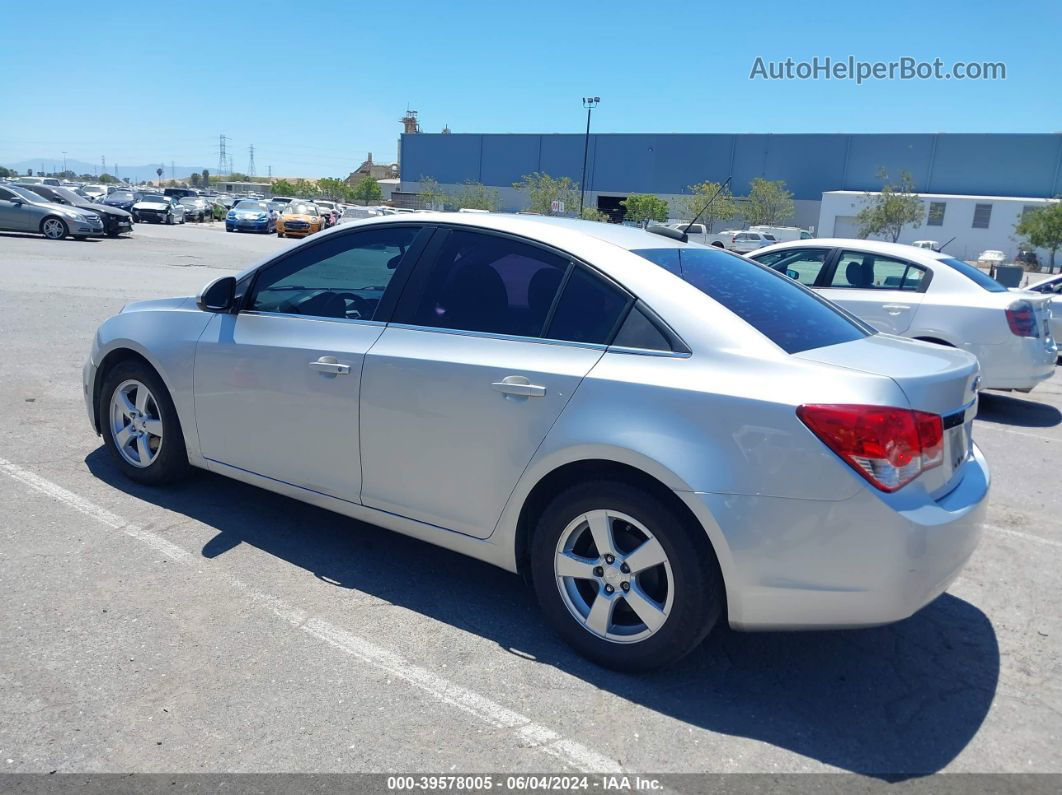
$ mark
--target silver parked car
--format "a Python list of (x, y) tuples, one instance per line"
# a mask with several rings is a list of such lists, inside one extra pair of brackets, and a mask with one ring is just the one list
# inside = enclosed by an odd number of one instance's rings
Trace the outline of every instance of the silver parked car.
[(103, 222), (99, 214), (78, 208), (49, 202), (37, 193), (15, 185), (0, 185), (0, 230), (39, 233), (52, 240), (60, 240), (68, 236), (78, 238), (105, 235)]
[(360, 220), (309, 238), (239, 275), (211, 282), (199, 296), (135, 302), (100, 326), (83, 373), (89, 419), (122, 470), (136, 481), (163, 485), (197, 466), (530, 575), (544, 612), (560, 634), (585, 655), (605, 666), (639, 671), (668, 663), (697, 646), (721, 618), (739, 629), (852, 627), (897, 621), (936, 598), (957, 575), (979, 541), (989, 485), (989, 469), (971, 437), (979, 374), (976, 358), (963, 351), (882, 335), (782, 274), (721, 249), (682, 242), (669, 233), (540, 216), (423, 213)]
[(136, 222), (152, 222), (170, 224), (186, 223), (186, 209), (175, 196), (166, 196), (156, 193), (145, 193), (132, 206), (131, 212)]

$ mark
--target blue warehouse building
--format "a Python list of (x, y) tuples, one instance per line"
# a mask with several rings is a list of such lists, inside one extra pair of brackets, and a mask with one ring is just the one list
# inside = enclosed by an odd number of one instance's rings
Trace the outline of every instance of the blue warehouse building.
[[(918, 192), (985, 196), (1049, 198), (1062, 195), (1062, 134), (591, 134), (586, 171), (587, 204), (611, 211), (629, 193), (650, 193), (671, 200), (689, 192), (686, 186), (706, 180), (721, 182), (731, 175), (734, 195), (746, 195), (753, 177), (785, 181), (798, 206), (793, 224), (810, 228), (817, 223), (823, 192), (842, 190), (869, 191), (882, 187), (876, 173), (883, 168), (894, 176), (904, 169), (912, 174)], [(410, 133), (402, 135), (400, 146), (401, 192), (415, 195), (421, 178), (429, 177), (448, 187), (472, 181), (499, 188), (504, 211), (523, 209), (523, 196), (510, 186), (535, 170), (580, 182), (585, 139), (582, 134), (444, 134)]]

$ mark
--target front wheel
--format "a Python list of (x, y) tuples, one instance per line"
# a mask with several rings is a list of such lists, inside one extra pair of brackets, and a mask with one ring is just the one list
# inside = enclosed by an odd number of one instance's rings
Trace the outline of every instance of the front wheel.
[(42, 220), (40, 227), (40, 231), (47, 239), (54, 240), (62, 240), (70, 233), (67, 224), (62, 219), (52, 216)]
[(689, 518), (649, 492), (618, 481), (591, 481), (571, 487), (554, 498), (542, 515), (533, 537), (531, 553), (532, 580), (542, 609), (558, 633), (581, 654), (604, 667), (631, 672), (651, 670), (674, 662), (695, 648), (717, 623), (724, 601), (721, 573), (704, 531)]
[(175, 221), (174, 215), (172, 213), (168, 213), (164, 221), (165, 224), (170, 225), (174, 225)]
[(132, 360), (117, 364), (105, 377), (97, 408), (103, 436), (109, 451), (124, 474), (132, 480), (153, 485), (175, 482), (186, 475), (190, 469), (180, 424), (173, 402), (162, 380), (152, 368), (142, 361)]
[(285, 238), (285, 233), (282, 231), (277, 231), (277, 234), (278, 238)]

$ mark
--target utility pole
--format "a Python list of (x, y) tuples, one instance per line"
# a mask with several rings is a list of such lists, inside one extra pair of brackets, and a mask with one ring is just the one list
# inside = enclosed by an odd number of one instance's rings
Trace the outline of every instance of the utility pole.
[(583, 97), (583, 106), (587, 111), (587, 117), (586, 132), (584, 142), (584, 154), (582, 172), (582, 177), (580, 183), (580, 197), (579, 216), (582, 217), (586, 184), (586, 170), (590, 129), (591, 119), (591, 112), (600, 102), (600, 97)]
[(62, 152), (63, 156), (63, 168), (64, 176), (67, 169), (67, 153), (68, 152), (64, 151)]
[(175, 161), (171, 160), (171, 181), (175, 181), (175, 175), (174, 162)]
[(101, 155), (101, 176), (106, 173), (107, 169), (106, 164), (106, 157)]
[(254, 153), (254, 146), (252, 143), (249, 148), (249, 160), (248, 175), (251, 177), (257, 176), (256, 175)]
[(268, 177), (271, 182), (272, 176), (272, 168), (270, 164), (267, 168), (268, 168)]

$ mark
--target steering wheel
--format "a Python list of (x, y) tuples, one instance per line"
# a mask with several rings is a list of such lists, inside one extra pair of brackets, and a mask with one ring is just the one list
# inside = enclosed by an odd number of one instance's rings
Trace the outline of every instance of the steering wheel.
[(353, 292), (340, 292), (333, 294), (337, 297), (350, 301), (354, 306), (346, 312), (348, 319), (352, 313), (356, 311), (358, 319), (371, 319), (373, 312), (373, 307), (372, 303), (363, 297)]

